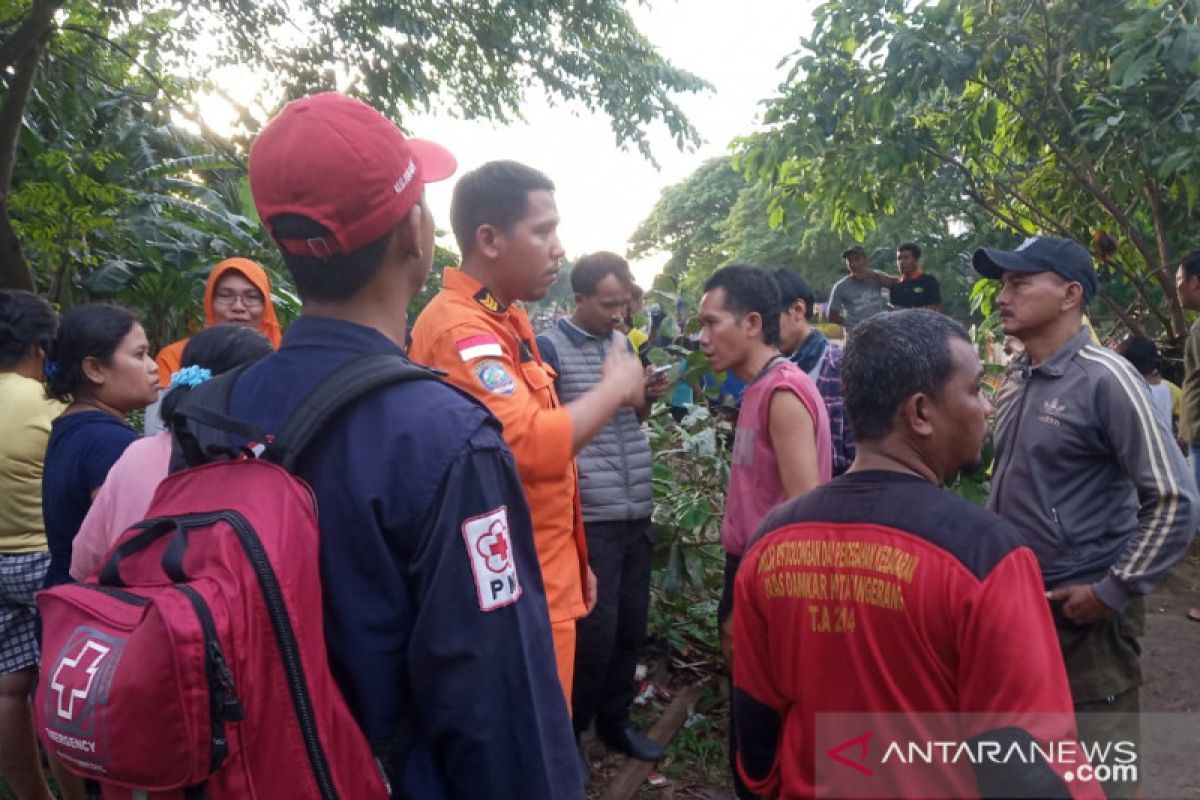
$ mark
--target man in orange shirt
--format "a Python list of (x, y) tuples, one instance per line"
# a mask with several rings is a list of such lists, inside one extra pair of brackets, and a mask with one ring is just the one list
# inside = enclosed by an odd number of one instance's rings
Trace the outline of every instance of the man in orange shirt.
[(587, 614), (595, 601), (595, 580), (588, 565), (573, 457), (623, 405), (636, 406), (646, 395), (641, 361), (624, 346), (612, 348), (598, 386), (565, 406), (560, 405), (553, 384), (555, 372), (542, 361), (528, 316), (515, 302), (543, 298), (556, 279), (564, 252), (556, 232), (559, 219), (551, 181), (536, 170), (511, 161), (490, 162), (461, 178), (455, 187), (451, 210), (452, 227), (462, 255), (462, 267), (445, 269), (442, 290), (427, 306), (413, 327), (411, 358), (447, 371), (446, 380), (483, 401), (504, 425), (504, 436), (513, 453), (532, 514), (535, 539), (544, 580), (560, 680), (569, 703), (573, 681), (576, 619)]

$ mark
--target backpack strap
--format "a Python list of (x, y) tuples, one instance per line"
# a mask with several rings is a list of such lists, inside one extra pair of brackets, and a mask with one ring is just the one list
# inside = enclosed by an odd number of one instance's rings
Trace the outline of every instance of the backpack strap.
[[(296, 460), (328, 420), (365, 395), (383, 386), (415, 380), (436, 380), (446, 373), (414, 364), (399, 354), (380, 352), (359, 356), (339, 367), (319, 383), (285, 422), (277, 435), (266, 446), (262, 456), (292, 472)], [(268, 443), (269, 437), (257, 427), (227, 415), (234, 386), (241, 374), (251, 365), (247, 364), (225, 373), (194, 388), (175, 410), (171, 425), (173, 440), (170, 472), (237, 455), (237, 450), (229, 445), (229, 435), (260, 444)]]
[(266, 441), (265, 434), (255, 427), (226, 415), (233, 388), (238, 378), (251, 364), (245, 364), (189, 390), (189, 394), (176, 408), (171, 420), (172, 450), (169, 473), (207, 463), (215, 458), (228, 458), (237, 451), (228, 444), (228, 434), (234, 434), (246, 440), (261, 443)]
[(380, 352), (363, 355), (344, 364), (320, 382), (283, 425), (266, 449), (265, 457), (292, 472), (297, 459), (324, 425), (333, 417), (366, 394), (384, 386), (416, 380), (436, 380), (446, 373), (412, 363), (406, 358), (397, 354)]

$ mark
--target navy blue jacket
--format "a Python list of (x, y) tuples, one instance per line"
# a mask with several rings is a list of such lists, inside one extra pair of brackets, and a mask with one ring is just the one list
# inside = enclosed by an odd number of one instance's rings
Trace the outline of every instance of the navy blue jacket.
[[(330, 664), (349, 705), (378, 754), (394, 753), (408, 730), (414, 735), (410, 750), (386, 765), (395, 791), (406, 797), (570, 798), (584, 796), (569, 715), (557, 676), (547, 610), (529, 513), (511, 454), (502, 438), (500, 425), (482, 405), (441, 382), (422, 380), (386, 387), (362, 399), (320, 433), (295, 465), (316, 494), (321, 538), (320, 563)], [(230, 413), (273, 434), (316, 385), (335, 368), (361, 353), (403, 351), (378, 331), (343, 321), (306, 317), (291, 325), (278, 352), (245, 371), (233, 391)], [(498, 557), (471, 535), (471, 520), (506, 508), (509, 543), (521, 590), (515, 600), (488, 610), (479, 561), (468, 549), (474, 541), (482, 557), (509, 558), (507, 548)]]

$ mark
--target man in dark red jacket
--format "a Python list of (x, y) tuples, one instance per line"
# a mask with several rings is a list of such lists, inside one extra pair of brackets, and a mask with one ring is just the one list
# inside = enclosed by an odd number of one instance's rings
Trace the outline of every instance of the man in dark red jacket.
[[(1030, 754), (1032, 744), (1075, 739), (1071, 697), (1036, 559), (1004, 520), (939, 488), (944, 478), (978, 461), (992, 407), (981, 389), (982, 367), (961, 325), (932, 311), (908, 310), (864, 320), (852, 333), (841, 364), (846, 410), (859, 443), (855, 463), (845, 475), (777, 507), (762, 524), (737, 576), (734, 609), (734, 708), (739, 772), (753, 791), (783, 798), (823, 796), (1065, 797), (1094, 793), (1095, 785), (1073, 782), (1069, 766)], [(909, 729), (918, 714), (942, 715), (921, 730), (937, 739), (961, 738), (972, 753), (955, 751), (940, 764), (914, 772), (901, 763), (903, 751), (887, 749), (892, 722)], [(847, 730), (846, 741), (821, 739), (830, 714), (874, 715), (874, 726)], [(852, 780), (867, 780), (870, 794), (845, 794)], [(995, 744), (1001, 758), (979, 759), (980, 743)]]

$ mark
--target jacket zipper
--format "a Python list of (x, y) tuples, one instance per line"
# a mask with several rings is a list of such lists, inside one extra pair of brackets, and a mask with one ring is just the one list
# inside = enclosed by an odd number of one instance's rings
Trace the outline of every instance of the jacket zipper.
[(209, 685), (210, 701), (211, 744), (210, 773), (216, 771), (220, 764), (230, 754), (225, 727), (226, 721), (241, 721), (244, 717), (244, 710), (236, 695), (233, 676), (222, 651), (211, 611), (201, 595), (190, 586), (177, 584), (173, 586), (186, 596), (192, 604), (203, 632), (207, 681)]
[[(1020, 405), (1010, 438), (1014, 444), (1009, 450), (1002, 469), (996, 469), (995, 475), (1004, 476), (1005, 471), (1015, 456), (1019, 430), (1023, 419), (1032, 380), (1032, 371), (1022, 387)], [(1000, 506), (1002, 498), (1000, 490), (1003, 481), (997, 480), (992, 490), (997, 499), (995, 513), (1001, 513)]]
[[(303, 737), (308, 759), (323, 800), (336, 800), (337, 796), (326, 757), (318, 736), (312, 702), (305, 680), (294, 631), (288, 616), (278, 581), (259, 538), (243, 515), (232, 510), (200, 514), (185, 514), (173, 518), (190, 527), (206, 527), (223, 520), (233, 528), (255, 572), (272, 624), (277, 646), (280, 652), (289, 690)], [(137, 527), (148, 527), (154, 524), (157, 518), (140, 522)]]

